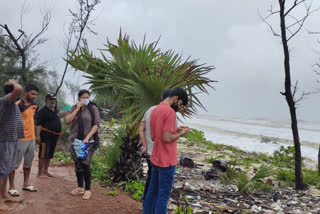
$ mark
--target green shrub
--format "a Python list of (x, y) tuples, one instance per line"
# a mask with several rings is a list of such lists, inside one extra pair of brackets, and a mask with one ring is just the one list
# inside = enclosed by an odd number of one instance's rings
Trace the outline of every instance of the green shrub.
[(229, 163), (229, 167), (228, 167), (226, 172), (221, 175), (221, 183), (226, 185), (235, 183), (239, 173), (240, 173), (237, 169), (236, 167), (238, 164), (237, 160), (231, 160)]
[(258, 189), (264, 192), (272, 192), (273, 190), (273, 186), (272, 186), (268, 184), (266, 184), (262, 182), (256, 182), (253, 186), (254, 189)]
[(113, 118), (112, 118), (108, 125), (109, 125), (110, 129), (111, 128), (115, 125), (116, 120)]
[(114, 137), (112, 141), (112, 144), (107, 146), (106, 150), (107, 152), (105, 161), (106, 161), (105, 163), (108, 169), (112, 169), (116, 162), (120, 160), (119, 159), (121, 154), (121, 147), (124, 142), (123, 140), (126, 136), (126, 131), (124, 127), (120, 127), (117, 131), (117, 133), (114, 133)]
[(278, 169), (276, 173), (276, 177), (279, 181), (283, 181), (287, 183), (285, 184), (292, 185), (293, 185), (295, 181), (295, 174), (294, 170), (290, 169)]
[(204, 137), (204, 133), (205, 132), (201, 131), (195, 129), (191, 129), (186, 136), (187, 140), (187, 144), (194, 144), (205, 147), (207, 150), (211, 150), (211, 151), (215, 150), (216, 151), (220, 151), (224, 150), (224, 147), (226, 147), (222, 144), (215, 144), (211, 141), (209, 141)]
[(67, 145), (68, 143), (69, 136), (70, 132), (70, 126), (65, 124), (64, 119), (61, 119), (62, 137), (61, 135), (60, 139), (62, 142), (62, 143)]
[(201, 131), (195, 129), (191, 129), (185, 137), (186, 137), (189, 142), (198, 143), (202, 143), (206, 141), (206, 138), (204, 137), (204, 133), (205, 132)]
[(92, 175), (92, 179), (96, 180), (100, 182), (107, 183), (109, 183), (107, 177), (107, 168), (105, 163), (103, 159), (104, 159), (103, 157), (97, 154), (93, 156), (91, 165)]
[(258, 170), (254, 176), (249, 180), (246, 174), (248, 173), (240, 173), (238, 174), (237, 183), (238, 188), (240, 192), (248, 192), (257, 188), (257, 184), (258, 180), (271, 176), (273, 173), (273, 168), (270, 166), (268, 166), (262, 165)]
[(254, 152), (252, 155), (258, 160), (261, 162), (261, 161), (269, 163), (272, 163), (272, 157), (265, 153), (258, 153)]
[(257, 157), (251, 156), (246, 156), (238, 160), (239, 162), (239, 164), (244, 165), (247, 170), (250, 166), (252, 166), (253, 163), (260, 163), (260, 161)]
[(320, 185), (320, 179), (319, 172), (317, 170), (305, 169), (303, 170), (304, 174), (304, 184), (308, 186), (310, 185), (314, 185), (315, 186)]
[[(277, 166), (278, 167), (283, 167), (293, 169), (295, 166), (295, 151), (294, 147), (290, 146), (289, 145), (286, 149), (284, 146), (281, 146), (281, 148), (273, 153), (273, 157), (272, 161), (273, 165)], [(303, 159), (305, 158), (302, 158), (302, 166), (303, 164)]]
[(119, 183), (118, 186), (122, 188), (127, 192), (131, 193), (132, 194), (132, 198), (138, 201), (140, 201), (143, 196), (144, 192), (144, 184), (141, 180), (137, 179), (138, 180), (134, 180), (124, 181)]

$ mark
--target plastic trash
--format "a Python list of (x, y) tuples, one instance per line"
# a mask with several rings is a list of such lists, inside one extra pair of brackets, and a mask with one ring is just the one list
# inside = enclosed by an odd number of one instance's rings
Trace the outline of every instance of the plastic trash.
[(196, 198), (195, 196), (186, 196), (186, 197), (189, 201), (193, 201), (197, 199)]
[(76, 138), (72, 144), (73, 146), (78, 159), (84, 159), (82, 160), (86, 159), (89, 151), (89, 143), (93, 143), (95, 141), (91, 141), (83, 143), (82, 142), (82, 141), (78, 139), (77, 140)]

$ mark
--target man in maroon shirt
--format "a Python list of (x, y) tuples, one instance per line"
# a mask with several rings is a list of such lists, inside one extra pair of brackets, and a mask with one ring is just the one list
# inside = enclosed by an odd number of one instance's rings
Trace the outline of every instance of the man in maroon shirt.
[(183, 126), (176, 128), (176, 113), (179, 109), (188, 104), (188, 96), (185, 90), (181, 88), (175, 88), (170, 91), (170, 95), (156, 107), (152, 111), (150, 117), (151, 134), (154, 145), (150, 160), (152, 164), (152, 169), (150, 185), (144, 202), (144, 207), (143, 214), (167, 214), (167, 206), (171, 193), (174, 178), (175, 168), (178, 161), (177, 158), (177, 139), (180, 137), (186, 135), (191, 128)]

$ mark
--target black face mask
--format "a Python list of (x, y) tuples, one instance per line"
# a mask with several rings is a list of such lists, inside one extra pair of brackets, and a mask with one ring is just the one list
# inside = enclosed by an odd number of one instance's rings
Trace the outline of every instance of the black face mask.
[(175, 112), (178, 112), (179, 108), (178, 106), (178, 102), (174, 103), (171, 105), (171, 107)]

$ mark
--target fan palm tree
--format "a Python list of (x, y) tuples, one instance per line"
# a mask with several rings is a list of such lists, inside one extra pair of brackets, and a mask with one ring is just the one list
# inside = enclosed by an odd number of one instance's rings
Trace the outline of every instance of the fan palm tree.
[[(212, 85), (215, 81), (208, 79), (207, 74), (215, 67), (198, 64), (196, 60), (187, 59), (183, 60), (181, 55), (174, 53), (172, 50), (164, 52), (157, 48), (158, 41), (148, 44), (144, 41), (140, 46), (133, 42), (130, 43), (127, 35), (122, 36), (121, 31), (116, 45), (108, 41), (105, 49), (101, 51), (102, 57), (98, 58), (94, 56), (87, 47), (81, 48), (78, 53), (74, 53), (69, 62), (74, 68), (85, 72), (88, 82), (95, 93), (101, 96), (106, 96), (109, 101), (111, 100), (117, 108), (121, 109), (126, 123), (127, 137), (122, 147), (122, 153), (114, 171), (117, 175), (114, 178), (115, 181), (131, 178), (141, 174), (141, 161), (139, 157), (136, 153), (140, 147), (138, 132), (138, 126), (145, 112), (149, 107), (159, 104), (162, 95), (165, 89), (169, 88), (182, 87), (188, 92), (190, 101), (188, 107), (182, 114), (187, 117), (195, 113), (197, 107), (204, 108), (197, 96), (200, 92), (208, 93), (207, 88), (213, 87)], [(106, 53), (111, 57), (106, 57)]]

